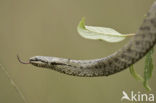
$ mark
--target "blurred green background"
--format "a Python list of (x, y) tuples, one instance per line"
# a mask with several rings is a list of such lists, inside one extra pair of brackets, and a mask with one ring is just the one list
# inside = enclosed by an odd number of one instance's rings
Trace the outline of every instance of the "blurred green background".
[[(145, 93), (151, 93), (156, 94), (156, 85), (155, 81), (156, 75), (156, 71), (154, 68), (153, 76), (149, 83), (152, 89), (152, 92), (147, 92), (143, 87), (141, 83), (136, 81), (130, 74), (128, 69), (124, 71), (108, 77), (84, 78), (65, 75), (54, 71), (35, 67), (31, 65), (25, 65), (21, 64), (17, 61), (16, 54), (20, 54), (21, 58), (27, 61), (30, 57), (38, 55), (64, 57), (74, 59), (92, 59), (104, 57), (112, 53), (122, 47), (129, 40), (127, 39), (122, 42), (114, 44), (98, 41), (86, 40), (78, 35), (76, 28), (82, 16), (84, 16), (88, 25), (111, 27), (122, 33), (131, 33), (136, 32), (142, 22), (144, 16), (150, 7), (154, 0), (0, 0), (0, 62), (7, 70), (12, 78), (23, 93), (28, 103), (120, 103), (123, 90), (130, 94), (130, 91)], [(0, 68), (0, 103), (24, 103), (19, 95), (10, 83), (5, 73)], [(144, 59), (143, 59), (137, 63), (136, 62), (135, 68), (139, 73), (143, 74), (144, 64)], [(155, 68), (156, 66), (156, 53), (153, 55)], [(123, 102), (127, 103), (127, 101)]]

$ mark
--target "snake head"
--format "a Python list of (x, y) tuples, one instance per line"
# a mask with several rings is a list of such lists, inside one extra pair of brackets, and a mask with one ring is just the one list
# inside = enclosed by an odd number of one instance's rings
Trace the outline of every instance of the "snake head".
[(42, 67), (52, 67), (60, 65), (69, 65), (67, 64), (68, 60), (69, 59), (64, 59), (56, 57), (52, 57), (40, 56), (35, 56), (29, 59), (29, 63), (35, 66)]
[(35, 66), (41, 67), (45, 67), (48, 63), (47, 61), (40, 56), (35, 56), (29, 59), (29, 63)]

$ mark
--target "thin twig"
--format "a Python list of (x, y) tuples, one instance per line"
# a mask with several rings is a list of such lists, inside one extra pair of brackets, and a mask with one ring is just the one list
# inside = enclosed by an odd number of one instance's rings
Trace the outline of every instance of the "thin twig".
[(4, 72), (7, 76), (10, 82), (15, 89), (22, 99), (23, 99), (24, 103), (29, 103), (27, 102), (26, 101), (26, 100), (22, 92), (17, 86), (15, 82), (11, 77), (6, 69), (0, 64), (0, 67)]

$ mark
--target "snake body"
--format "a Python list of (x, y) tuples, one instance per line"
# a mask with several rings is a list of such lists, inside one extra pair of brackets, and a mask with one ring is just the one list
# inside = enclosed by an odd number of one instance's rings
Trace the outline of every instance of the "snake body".
[(156, 1), (152, 6), (150, 10), (148, 12), (142, 24), (136, 33), (136, 35), (122, 48), (117, 51), (111, 55), (103, 58), (91, 60), (74, 60), (62, 58), (55, 57), (39, 56), (35, 56), (29, 59), (29, 63), (35, 66), (39, 67), (48, 68), (63, 73), (70, 75), (85, 77), (86, 77), (107, 76), (121, 71), (125, 69), (131, 65), (135, 63), (144, 56), (145, 56), (148, 51), (155, 45), (156, 41)]

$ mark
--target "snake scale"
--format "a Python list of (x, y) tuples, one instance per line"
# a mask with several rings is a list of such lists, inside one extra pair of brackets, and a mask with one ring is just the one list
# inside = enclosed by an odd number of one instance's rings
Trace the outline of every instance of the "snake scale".
[(62, 58), (55, 57), (39, 56), (35, 56), (31, 58), (30, 58), (28, 63), (26, 63), (20, 60), (19, 56), (18, 59), (21, 63), (27, 64), (31, 64), (38, 67), (48, 68), (63, 73), (75, 76), (88, 77), (107, 76), (121, 71), (125, 69), (131, 65), (135, 63), (144, 56), (145, 56), (148, 51), (155, 45), (156, 41), (156, 3), (155, 1), (151, 8), (148, 12), (142, 24), (136, 33), (136, 35), (126, 44), (120, 49), (111, 55), (103, 58), (91, 60), (74, 60)]

